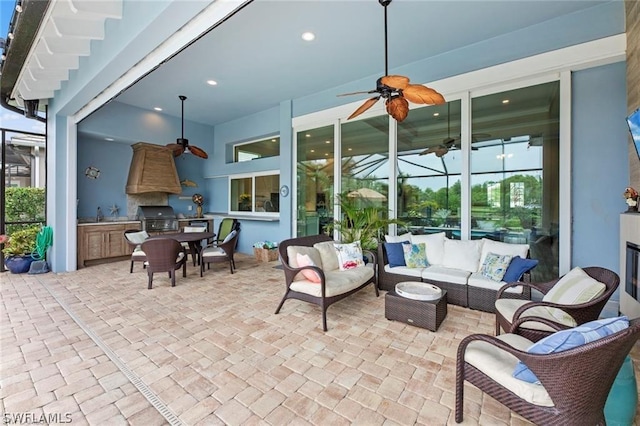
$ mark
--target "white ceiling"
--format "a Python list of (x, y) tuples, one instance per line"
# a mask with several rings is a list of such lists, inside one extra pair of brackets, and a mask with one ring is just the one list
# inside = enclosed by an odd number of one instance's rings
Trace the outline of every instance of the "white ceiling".
[[(166, 114), (180, 117), (180, 102), (177, 95), (186, 95), (185, 116), (187, 120), (214, 125), (277, 106), (283, 100), (302, 98), (315, 93), (334, 89), (337, 94), (343, 92), (338, 86), (345, 85), (351, 90), (367, 90), (375, 88), (375, 79), (384, 74), (383, 7), (375, 0), (302, 0), (298, 1), (255, 0), (238, 13), (187, 48), (117, 97), (115, 101), (150, 110), (160, 106)], [(548, 1), (532, 0), (482, 1), (395, 0), (388, 6), (389, 70), (466, 46), (606, 2), (589, 0)], [(370, 80), (369, 86), (353, 88), (347, 84), (365, 78)], [(301, 34), (305, 31), (313, 31), (317, 38), (311, 42), (302, 41)], [(209, 86), (205, 83), (209, 78), (218, 81), (218, 86)], [(345, 101), (356, 101), (367, 96), (363, 95)]]

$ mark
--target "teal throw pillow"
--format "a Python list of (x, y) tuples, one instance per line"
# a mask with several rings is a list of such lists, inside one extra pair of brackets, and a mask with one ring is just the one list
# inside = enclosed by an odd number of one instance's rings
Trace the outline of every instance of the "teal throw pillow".
[[(595, 341), (622, 330), (628, 328), (629, 322), (626, 316), (608, 318), (589, 322), (573, 328), (556, 332), (538, 341), (528, 348), (527, 352), (537, 354), (547, 354), (561, 352)], [(519, 361), (513, 373), (513, 377), (531, 383), (540, 384), (539, 380), (531, 370), (523, 363)]]
[(482, 275), (499, 282), (502, 281), (503, 278), (511, 261), (512, 257), (511, 255), (501, 255), (493, 253), (488, 253), (481, 267), (480, 271)]
[(403, 244), (404, 258), (406, 266), (410, 268), (418, 268), (425, 267), (429, 266), (426, 255), (426, 243), (420, 243), (418, 244)]

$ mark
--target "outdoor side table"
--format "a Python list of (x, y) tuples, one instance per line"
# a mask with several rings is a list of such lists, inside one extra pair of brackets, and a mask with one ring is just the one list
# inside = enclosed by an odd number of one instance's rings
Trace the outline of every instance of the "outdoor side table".
[(385, 299), (385, 317), (389, 320), (396, 320), (411, 325), (427, 329), (431, 331), (436, 331), (444, 320), (447, 314), (447, 303), (446, 290), (442, 290), (442, 295), (440, 299), (429, 301), (425, 301), (415, 300), (403, 297), (392, 291), (387, 292)]

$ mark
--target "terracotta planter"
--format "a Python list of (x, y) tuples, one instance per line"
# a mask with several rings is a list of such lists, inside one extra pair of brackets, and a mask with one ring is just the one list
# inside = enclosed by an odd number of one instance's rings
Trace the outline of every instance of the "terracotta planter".
[(5, 265), (10, 272), (16, 274), (25, 273), (29, 271), (31, 263), (35, 260), (33, 258), (30, 254), (26, 256), (12, 256), (5, 259)]

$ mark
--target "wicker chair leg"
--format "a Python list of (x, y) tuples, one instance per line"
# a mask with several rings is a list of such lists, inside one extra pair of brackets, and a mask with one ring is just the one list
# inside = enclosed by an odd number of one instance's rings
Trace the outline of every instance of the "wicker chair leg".
[(148, 289), (152, 289), (153, 273), (152, 273), (148, 271)]
[(495, 335), (498, 336), (500, 335), (501, 330), (500, 323), (497, 317), (496, 316), (495, 324), (496, 328), (495, 329)]
[(458, 364), (456, 370), (456, 375), (455, 416), (455, 423), (461, 423), (463, 419), (464, 390), (464, 379), (463, 377), (464, 361), (460, 362), (458, 359)]
[(324, 306), (322, 308), (322, 317), (323, 327), (323, 331), (328, 331), (326, 316), (326, 312), (327, 308), (328, 307)]
[(275, 312), (275, 314), (278, 314), (284, 303), (287, 299), (288, 291), (287, 291), (283, 297)]
[(134, 262), (132, 259), (130, 269), (130, 273), (131, 273), (133, 272)]
[(169, 271), (169, 273), (171, 280), (171, 286), (174, 287), (175, 287), (175, 270), (171, 271)]
[(205, 262), (202, 259), (200, 266), (200, 277), (203, 277), (204, 265)]
[[(183, 265), (183, 278), (186, 278), (187, 275), (186, 270), (186, 262), (184, 262)], [(175, 276), (175, 273), (174, 274)]]
[(233, 266), (233, 262), (231, 261), (229, 261), (230, 271), (232, 275), (234, 272)]

